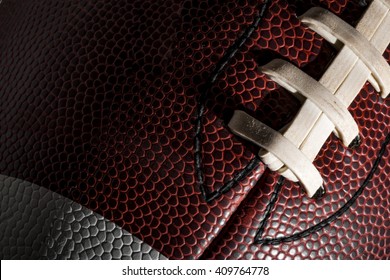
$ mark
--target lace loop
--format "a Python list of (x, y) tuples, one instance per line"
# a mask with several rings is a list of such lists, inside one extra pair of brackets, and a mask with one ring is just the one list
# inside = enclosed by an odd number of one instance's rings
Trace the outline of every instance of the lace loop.
[[(243, 116), (243, 112), (236, 111), (229, 125), (234, 133), (256, 144), (264, 149), (260, 151), (259, 155), (262, 160), (271, 170), (276, 171), (291, 181), (300, 182), (304, 187), (309, 196), (313, 197), (322, 184), (318, 181), (319, 173), (312, 163), (332, 131), (338, 135), (346, 146), (353, 146), (359, 138), (358, 128), (347, 109), (368, 80), (385, 97), (390, 91), (390, 67), (382, 55), (390, 42), (390, 0), (374, 0), (369, 7), (355, 29), (330, 12), (320, 8), (312, 8), (302, 16), (301, 20), (341, 50), (318, 82), (308, 76), (290, 63), (280, 60), (275, 60), (260, 69), (276, 82), (291, 92), (304, 97), (300, 111), (290, 125), (286, 127), (283, 133), (275, 132), (266, 127), (262, 123), (247, 116)], [(263, 136), (258, 134), (264, 132)]]

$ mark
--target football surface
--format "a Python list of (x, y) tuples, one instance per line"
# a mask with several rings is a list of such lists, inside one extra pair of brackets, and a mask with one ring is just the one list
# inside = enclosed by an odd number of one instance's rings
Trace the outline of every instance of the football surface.
[(0, 258), (5, 259), (390, 259), (390, 66), (390, 0), (325, 0), (256, 0), (224, 1), (184, 0), (123, 1), (55, 0), (28, 1), (2, 0), (0, 7)]

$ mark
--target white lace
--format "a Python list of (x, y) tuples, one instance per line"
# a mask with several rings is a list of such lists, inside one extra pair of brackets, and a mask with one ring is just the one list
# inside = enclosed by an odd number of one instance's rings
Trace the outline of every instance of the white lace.
[(302, 22), (315, 31), (340, 50), (337, 56), (319, 81), (315, 80), (290, 63), (279, 59), (275, 60), (259, 69), (280, 85), (303, 100), (301, 109), (291, 124), (282, 133), (274, 130), (241, 111), (236, 111), (229, 125), (232, 132), (254, 143), (262, 148), (259, 154), (264, 163), (272, 170), (295, 182), (300, 182), (310, 197), (314, 196), (323, 185), (323, 179), (312, 163), (332, 131), (340, 138), (344, 145), (349, 146), (359, 135), (358, 126), (347, 109), (368, 80), (384, 99), (390, 93), (390, 67), (382, 55), (390, 42), (390, 0), (374, 0), (369, 7), (355, 29), (327, 10), (320, 8), (312, 8), (299, 18)]

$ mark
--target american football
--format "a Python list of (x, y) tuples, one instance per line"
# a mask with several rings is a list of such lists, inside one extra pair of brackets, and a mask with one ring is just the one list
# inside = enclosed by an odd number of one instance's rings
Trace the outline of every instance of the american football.
[(390, 0), (241, 0), (237, 1), (181, 0), (135, 0), (131, 1), (49, 0), (32, 1), (2, 0), (0, 6), (0, 259), (157, 259), (246, 260), (300, 259), (390, 259), (390, 47)]

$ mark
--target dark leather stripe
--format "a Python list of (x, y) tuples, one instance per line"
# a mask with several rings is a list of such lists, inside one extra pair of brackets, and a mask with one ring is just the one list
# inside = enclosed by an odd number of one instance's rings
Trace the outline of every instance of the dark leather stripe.
[(147, 259), (166, 259), (166, 257), (138, 238), (94, 212), (66, 198), (43, 187), (16, 178), (0, 175), (0, 259), (132, 259), (136, 260)]

